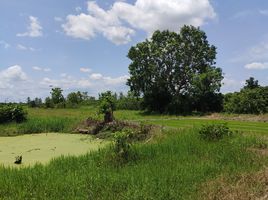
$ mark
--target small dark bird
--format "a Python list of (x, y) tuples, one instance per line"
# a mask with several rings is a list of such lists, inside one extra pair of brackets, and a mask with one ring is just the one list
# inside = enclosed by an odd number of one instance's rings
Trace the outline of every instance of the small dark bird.
[(16, 159), (14, 163), (17, 164), (21, 164), (22, 162), (22, 156), (18, 156), (14, 158)]

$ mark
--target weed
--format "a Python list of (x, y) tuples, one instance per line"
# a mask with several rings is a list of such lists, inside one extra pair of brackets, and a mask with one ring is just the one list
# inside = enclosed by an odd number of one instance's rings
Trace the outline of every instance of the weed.
[(226, 136), (231, 136), (232, 134), (232, 132), (226, 124), (210, 124), (208, 125), (204, 125), (200, 128), (199, 133), (201, 137), (202, 138), (209, 141), (217, 141), (224, 138)]

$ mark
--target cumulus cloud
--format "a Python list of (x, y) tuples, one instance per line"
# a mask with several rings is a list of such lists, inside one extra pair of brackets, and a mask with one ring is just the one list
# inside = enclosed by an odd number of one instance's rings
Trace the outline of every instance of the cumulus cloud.
[(216, 15), (213, 8), (208, 0), (137, 0), (133, 5), (122, 1), (116, 1), (109, 10), (105, 10), (99, 7), (97, 3), (92, 1), (88, 1), (88, 13), (82, 13), (78, 15), (68, 15), (66, 18), (66, 23), (62, 25), (63, 28), (66, 34), (75, 38), (79, 38), (88, 40), (94, 38), (97, 34), (101, 34), (109, 40), (118, 45), (127, 43), (131, 41), (131, 37), (135, 34), (136, 30), (144, 30), (148, 35), (152, 34), (155, 30), (165, 30), (178, 31), (180, 27), (185, 24), (197, 26), (203, 25), (207, 19), (213, 19)]
[[(28, 80), (28, 78), (26, 74), (19, 65), (16, 65), (12, 66), (7, 68), (7, 69), (0, 71), (0, 89), (4, 89), (4, 90), (13, 88), (19, 84), (20, 84), (23, 82), (27, 82)], [(2, 94), (8, 91), (3, 91)]]
[(255, 62), (247, 64), (245, 66), (246, 69), (259, 70), (268, 69), (268, 63), (267, 62), (263, 63), (259, 62)]
[(24, 36), (33, 37), (39, 37), (43, 35), (42, 30), (43, 29), (37, 17), (31, 16), (29, 16), (30, 25), (27, 27), (27, 31), (23, 33), (18, 33), (17, 36), (20, 37), (26, 37)]
[(33, 66), (32, 69), (36, 71), (49, 72), (52, 70), (49, 68), (44, 68), (37, 66)]
[(84, 73), (88, 73), (92, 71), (90, 68), (80, 68), (80, 71)]

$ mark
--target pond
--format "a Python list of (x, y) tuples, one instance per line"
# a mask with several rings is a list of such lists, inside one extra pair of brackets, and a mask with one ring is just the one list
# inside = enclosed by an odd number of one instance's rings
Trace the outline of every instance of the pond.
[[(0, 165), (7, 166), (29, 166), (39, 163), (45, 164), (49, 162), (52, 158), (58, 157), (62, 155), (73, 155), (75, 156), (84, 154), (90, 151), (97, 150), (107, 144), (105, 140), (96, 139), (89, 135), (72, 134), (56, 133), (44, 133), (40, 134), (33, 134), (11, 137), (0, 137)], [(15, 158), (17, 156), (22, 156), (22, 164), (18, 165), (14, 164)]]

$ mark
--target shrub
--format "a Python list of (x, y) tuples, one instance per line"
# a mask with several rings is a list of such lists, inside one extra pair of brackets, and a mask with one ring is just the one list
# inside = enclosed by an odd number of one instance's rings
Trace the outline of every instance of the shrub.
[(115, 141), (114, 148), (114, 155), (113, 157), (117, 164), (121, 164), (126, 163), (131, 160), (135, 160), (136, 156), (132, 148), (129, 138), (130, 133), (127, 131), (122, 131), (120, 132), (116, 132), (114, 136)]
[(232, 132), (226, 124), (212, 124), (208, 125), (203, 125), (199, 131), (199, 133), (201, 137), (202, 138), (209, 141), (217, 141), (224, 138), (225, 136), (229, 136), (232, 135)]
[(27, 116), (27, 112), (23, 110), (23, 108), (21, 106), (17, 105), (4, 105), (0, 107), (0, 123), (5, 123), (14, 121), (18, 123), (22, 122), (22, 121), (26, 120)]
[(23, 110), (24, 109), (20, 106), (14, 106), (12, 109), (12, 120), (17, 122), (18, 123), (19, 123), (26, 120), (27, 116), (27, 112)]

